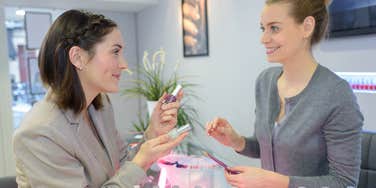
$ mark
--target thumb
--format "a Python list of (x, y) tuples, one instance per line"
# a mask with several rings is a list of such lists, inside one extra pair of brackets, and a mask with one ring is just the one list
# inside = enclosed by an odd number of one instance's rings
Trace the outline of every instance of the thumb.
[(237, 166), (233, 167), (229, 167), (228, 169), (233, 171), (244, 172), (247, 168), (248, 167), (240, 166)]
[(184, 94), (182, 89), (178, 92), (177, 99), (179, 102), (182, 100)]
[(168, 142), (170, 141), (170, 138), (168, 134), (163, 134), (165, 135), (161, 135), (153, 139), (149, 140), (151, 145), (153, 146), (157, 146)]
[[(183, 141), (183, 139), (190, 133), (186, 132), (184, 133), (183, 133), (173, 140), (169, 142), (162, 144), (161, 145), (161, 149), (164, 150), (168, 150), (173, 148), (177, 146), (178, 144), (179, 146), (179, 143)], [(169, 137), (168, 135), (165, 136)]]

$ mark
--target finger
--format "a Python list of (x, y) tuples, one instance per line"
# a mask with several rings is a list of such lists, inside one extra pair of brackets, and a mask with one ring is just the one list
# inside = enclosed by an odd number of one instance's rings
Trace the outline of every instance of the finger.
[(218, 129), (218, 132), (222, 133), (226, 133), (225, 132), (226, 129), (231, 128), (231, 127), (227, 121), (228, 120), (226, 120), (222, 118), (218, 117), (214, 119), (215, 128)]
[(237, 182), (226, 178), (227, 182), (232, 186), (230, 187), (234, 187), (239, 188), (239, 183)]
[(164, 116), (163, 118), (162, 116), (160, 123), (163, 125), (171, 126), (175, 126), (177, 122), (177, 120), (176, 116)]
[(166, 116), (171, 116), (176, 117), (178, 113), (178, 110), (174, 108), (172, 109), (161, 112), (163, 113), (160, 115), (161, 117)]
[[(173, 140), (166, 143), (160, 144), (158, 147), (159, 150), (162, 151), (167, 151), (172, 149), (177, 146), (180, 142), (184, 140), (184, 139), (189, 133), (190, 132), (187, 132), (183, 133)], [(166, 135), (168, 136), (167, 133)]]
[(241, 183), (243, 178), (243, 174), (234, 174), (227, 171), (225, 171), (225, 175), (226, 174), (228, 179), (232, 182), (237, 184)]
[(232, 174), (231, 174), (226, 171), (225, 172), (225, 177), (228, 183), (232, 185), (232, 186), (239, 187), (235, 185), (238, 185), (239, 183), (236, 178), (234, 178)]
[(178, 94), (177, 97), (177, 101), (179, 101), (179, 103), (180, 103), (184, 95), (184, 93), (183, 89), (181, 89)]
[(237, 166), (233, 167), (229, 167), (228, 169), (233, 171), (237, 171), (241, 173), (243, 173), (247, 170), (245, 169), (250, 169), (251, 167)]
[(167, 93), (165, 91), (161, 97), (160, 97), (158, 101), (161, 102), (163, 102), (167, 95)]
[(219, 126), (215, 121), (211, 121), (212, 127), (212, 131), (218, 132), (217, 131), (219, 130), (217, 130)]
[(208, 122), (207, 121), (205, 128), (208, 135), (210, 135), (212, 131), (211, 128), (211, 124)]
[(175, 145), (173, 147), (177, 146), (180, 142), (184, 140), (185, 137), (189, 135), (189, 132), (185, 132), (183, 133), (177, 137), (177, 138), (172, 141), (173, 144), (171, 145)]
[(167, 143), (169, 142), (171, 138), (166, 134), (165, 134), (163, 135), (162, 135), (148, 141), (149, 143), (150, 141), (151, 146), (154, 146), (152, 147)]
[(180, 102), (178, 101), (174, 101), (176, 102), (166, 103), (162, 104), (161, 109), (163, 110), (178, 109), (180, 108)]
[(165, 91), (162, 96), (159, 98), (157, 103), (155, 107), (155, 109), (161, 109), (161, 107), (167, 95), (167, 94)]
[(215, 124), (211, 122), (212, 126), (212, 127), (209, 131), (210, 134), (208, 134), (216, 139), (220, 139), (220, 137), (223, 137), (223, 132), (221, 128), (221, 127), (216, 126)]
[(162, 117), (161, 118), (161, 123), (164, 124), (175, 119), (175, 116), (170, 115), (166, 115)]
[(206, 130), (209, 135), (213, 134), (213, 132), (214, 134), (216, 130), (215, 129), (215, 123), (214, 125), (213, 121), (208, 121), (210, 122), (207, 122), (206, 126)]
[(216, 117), (213, 121), (214, 126), (215, 124), (215, 128), (218, 126), (224, 126), (224, 121), (223, 120), (225, 119), (218, 117)]

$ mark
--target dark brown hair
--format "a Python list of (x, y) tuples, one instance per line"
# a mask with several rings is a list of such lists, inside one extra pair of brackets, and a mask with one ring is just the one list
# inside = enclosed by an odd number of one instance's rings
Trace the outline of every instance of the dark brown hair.
[(315, 26), (314, 31), (311, 38), (311, 46), (317, 44), (325, 35), (328, 27), (329, 17), (328, 13), (327, 6), (330, 1), (326, 0), (266, 0), (266, 4), (268, 5), (276, 3), (286, 3), (290, 4), (292, 8), (291, 9), (290, 15), (294, 18), (296, 22), (300, 24), (303, 23), (304, 19), (309, 16), (315, 17), (314, 18), (316, 23)]
[[(103, 40), (104, 36), (110, 33), (117, 25), (111, 20), (107, 19), (102, 15), (95, 14), (84, 11), (76, 10), (68, 10), (58, 17), (51, 26), (44, 39), (38, 59), (38, 65), (43, 83), (52, 91), (54, 101), (62, 110), (70, 109), (77, 113), (81, 112), (86, 106), (86, 101), (84, 92), (74, 65), (70, 62), (69, 55), (70, 47), (77, 46), (87, 51), (91, 59), (95, 54), (95, 45)], [(101, 95), (97, 95), (92, 103), (97, 110), (103, 107)]]

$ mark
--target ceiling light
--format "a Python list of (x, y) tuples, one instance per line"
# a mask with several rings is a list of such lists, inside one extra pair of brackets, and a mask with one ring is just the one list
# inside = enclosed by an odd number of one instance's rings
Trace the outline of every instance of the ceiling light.
[(21, 9), (17, 10), (16, 11), (16, 15), (19, 16), (24, 16), (25, 14), (25, 10)]

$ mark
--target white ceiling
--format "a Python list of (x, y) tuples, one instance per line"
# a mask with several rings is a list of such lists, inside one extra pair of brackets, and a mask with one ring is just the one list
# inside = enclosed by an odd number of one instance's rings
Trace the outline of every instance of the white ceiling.
[(4, 6), (14, 6), (20, 8), (41, 8), (64, 9), (79, 9), (100, 10), (110, 11), (133, 12), (137, 12), (149, 6), (157, 4), (159, 0), (0, 0)]

